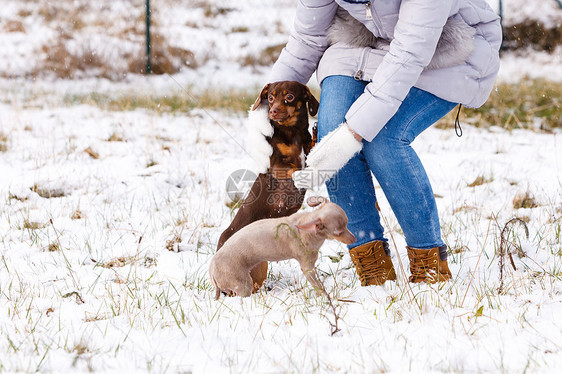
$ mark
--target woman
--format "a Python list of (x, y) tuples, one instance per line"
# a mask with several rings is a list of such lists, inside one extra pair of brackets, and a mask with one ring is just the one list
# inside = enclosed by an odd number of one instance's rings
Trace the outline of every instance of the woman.
[(480, 107), (490, 95), (499, 67), (499, 49), (501, 42), (501, 29), (498, 17), (484, 0), (377, 0), (373, 1), (327, 0), (298, 0), (294, 29), (286, 46), (273, 68), (269, 81), (294, 80), (306, 84), (315, 70), (322, 87), (318, 117), (319, 142), (308, 156), (306, 169), (292, 177), (298, 187), (312, 187), (326, 180), (330, 198), (344, 209), (349, 219), (349, 227), (358, 240), (349, 250), (362, 285), (379, 285), (396, 277), (376, 205), (376, 200), (371, 172), (378, 181), (405, 235), (411, 271), (410, 282), (436, 282), (452, 278), (447, 263), (447, 251), (441, 237), (439, 219), (433, 192), (424, 167), (409, 144), (423, 131), (454, 108), (458, 103), (471, 107)]

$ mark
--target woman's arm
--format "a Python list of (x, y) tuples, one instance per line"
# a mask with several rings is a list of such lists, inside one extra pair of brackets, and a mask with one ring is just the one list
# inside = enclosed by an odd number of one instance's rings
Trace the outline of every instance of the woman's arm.
[(448, 0), (403, 0), (400, 8), (398, 21), (394, 31), (394, 38), (390, 44), (389, 51), (373, 76), (372, 82), (367, 85), (365, 91), (351, 107), (346, 115), (346, 121), (352, 130), (368, 141), (372, 140), (395, 113), (411, 88), (417, 81), (424, 68), (429, 64), (434, 53), (442, 31), (450, 12), (452, 2)]
[(293, 80), (301, 83), (306, 84), (317, 67), (321, 57), (329, 44), (326, 33), (332, 21), (337, 9), (337, 4), (332, 0), (299, 0), (297, 6), (294, 24), (294, 29), (291, 34), (287, 43), (280, 56), (274, 65), (268, 81), (271, 82), (286, 80)]

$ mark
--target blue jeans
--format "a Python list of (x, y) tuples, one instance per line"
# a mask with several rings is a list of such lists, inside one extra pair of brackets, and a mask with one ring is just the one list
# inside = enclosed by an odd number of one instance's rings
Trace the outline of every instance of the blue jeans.
[[(363, 151), (350, 160), (327, 184), (330, 199), (342, 207), (348, 216), (348, 227), (358, 240), (350, 248), (375, 240), (386, 240), (378, 211), (375, 206), (376, 197), (371, 173), (376, 177), (393, 211), (404, 234), (408, 246), (420, 249), (426, 249), (443, 246), (438, 214), (432, 188), (423, 166), (410, 144), (418, 135), (454, 108), (456, 104), (439, 98), (423, 90), (412, 87), (397, 112), (371, 142), (364, 141)], [(322, 81), (320, 103), (318, 115), (318, 135), (320, 139), (345, 121), (345, 115), (352, 104), (363, 92), (367, 82), (359, 81), (347, 76), (329, 76)]]

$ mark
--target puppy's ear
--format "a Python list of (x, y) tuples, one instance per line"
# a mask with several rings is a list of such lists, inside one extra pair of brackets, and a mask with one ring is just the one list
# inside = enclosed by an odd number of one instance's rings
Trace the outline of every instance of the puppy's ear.
[(297, 228), (302, 231), (315, 234), (324, 227), (320, 218), (317, 218), (316, 220), (305, 223), (304, 224), (296, 225)]
[(319, 103), (316, 99), (311, 93), (308, 87), (306, 87), (306, 92), (309, 115), (314, 116), (317, 114), (319, 107)]
[(260, 94), (253, 105), (251, 111), (252, 109), (252, 111), (257, 109), (263, 100), (267, 101), (267, 94), (270, 84), (266, 84), (268, 85), (265, 85)]

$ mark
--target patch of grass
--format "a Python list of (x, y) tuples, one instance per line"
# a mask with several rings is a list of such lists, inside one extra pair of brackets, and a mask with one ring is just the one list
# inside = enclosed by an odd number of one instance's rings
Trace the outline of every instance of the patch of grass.
[(466, 186), (470, 187), (474, 187), (479, 186), (484, 184), (489, 183), (493, 181), (493, 178), (487, 178), (481, 175), (477, 177), (476, 178), (472, 183), (471, 183)]
[(10, 192), (8, 196), (8, 199), (11, 200), (16, 200), (22, 202), (24, 202), (28, 200), (28, 197), (26, 196), (22, 196), (16, 193), (12, 193)]
[(38, 194), (40, 197), (45, 198), (58, 198), (66, 196), (66, 194), (64, 190), (56, 188), (48, 188), (42, 187), (36, 184), (30, 188), (30, 190)]
[[(562, 93), (562, 84), (541, 80), (526, 80), (516, 84), (500, 83), (492, 93), (490, 98), (484, 106), (478, 109), (463, 108), (460, 118), (461, 125), (467, 123), (477, 127), (487, 128), (491, 126), (499, 126), (509, 130), (520, 128), (549, 132), (556, 128), (562, 128), (562, 113), (560, 109)], [(124, 111), (140, 109), (145, 109), (157, 112), (184, 112), (192, 109), (199, 108), (218, 110), (223, 109), (235, 112), (244, 113), (253, 104), (260, 88), (250, 89), (237, 89), (221, 90), (217, 88), (210, 89), (194, 94), (192, 88), (187, 87), (185, 92), (179, 91), (174, 95), (157, 96), (139, 95), (129, 95), (113, 96), (96, 92), (85, 95), (68, 95), (63, 98), (66, 105), (88, 104), (112, 111)], [(442, 129), (453, 128), (456, 111), (454, 110), (443, 119), (438, 122), (436, 126)], [(483, 177), (482, 181), (475, 180), (474, 183), (486, 182), (490, 180)], [(317, 98), (318, 93), (314, 92)]]
[(9, 140), (7, 135), (1, 132), (0, 133), (0, 152), (6, 152), (8, 149), (8, 140)]
[(57, 243), (50, 243), (50, 244), (42, 249), (46, 252), (57, 252), (61, 249), (59, 244)]
[(27, 220), (24, 220), (23, 228), (32, 230), (36, 230), (41, 229), (46, 227), (47, 225), (43, 223), (32, 221), (30, 221), (26, 219)]
[[(164, 36), (156, 32), (151, 32), (151, 74), (173, 74), (179, 72), (182, 67), (197, 68), (199, 64), (195, 57), (194, 53), (188, 50), (178, 47), (170, 46)], [(138, 54), (127, 56), (128, 64), (128, 72), (137, 73), (146, 73), (146, 57), (144, 49), (140, 49)]]
[[(30, 22), (34, 22), (30, 17), (40, 17), (45, 25), (57, 31), (58, 35), (48, 40), (41, 48), (38, 61), (29, 74), (34, 77), (47, 75), (67, 79), (74, 79), (86, 77), (101, 77), (112, 80), (121, 80), (129, 73), (145, 73), (146, 68), (145, 45), (145, 16), (144, 7), (131, 6), (126, 22), (116, 22), (118, 17), (109, 5), (97, 5), (81, 0), (80, 1), (37, 4), (29, 11), (20, 11), (20, 16)], [(186, 68), (195, 68), (206, 61), (206, 57), (196, 59), (193, 52), (173, 44), (159, 30), (160, 8), (167, 6), (161, 4), (151, 6), (151, 69), (153, 74), (172, 74)], [(117, 48), (108, 44), (100, 47), (99, 36), (91, 34), (90, 29), (103, 29), (106, 37), (124, 41), (131, 46), (127, 48)], [(0, 31), (9, 32), (25, 32), (26, 22), (16, 20), (0, 25)], [(209, 6), (209, 14), (223, 14), (229, 10), (225, 8), (214, 8)]]
[(64, 97), (64, 104), (69, 105), (86, 104), (95, 106), (110, 111), (128, 111), (140, 109), (145, 109), (160, 113), (184, 112), (192, 109), (201, 108), (217, 110), (222, 109), (237, 112), (247, 112), (259, 93), (258, 90), (241, 90), (233, 89), (225, 91), (214, 90), (208, 90), (202, 93), (198, 94), (191, 93), (190, 89), (186, 87), (186, 92), (179, 91), (177, 95), (153, 96), (148, 96), (124, 95), (116, 97), (100, 93), (93, 93), (85, 95), (68, 95)]
[(81, 210), (77, 209), (76, 209), (71, 216), (72, 221), (73, 220), (77, 220), (81, 219), (85, 217), (84, 213)]
[(182, 241), (181, 235), (175, 234), (172, 239), (167, 240), (166, 243), (165, 247), (168, 251), (175, 252), (179, 252), (179, 245)]
[(562, 28), (559, 26), (549, 28), (541, 22), (533, 19), (527, 19), (520, 23), (503, 27), (503, 37), (502, 50), (506, 50), (525, 49), (531, 46), (534, 50), (545, 51), (549, 53), (553, 53), (556, 47), (562, 43)]
[(109, 269), (110, 268), (115, 268), (122, 267), (126, 265), (132, 264), (138, 260), (135, 256), (122, 256), (124, 257), (119, 257), (112, 259), (109, 261), (105, 263), (103, 263), (99, 265), (100, 267)]
[(76, 50), (71, 50), (68, 46), (67, 42), (68, 36), (64, 35), (60, 35), (54, 39), (54, 44), (44, 45), (42, 48), (44, 59), (34, 71), (32, 75), (37, 76), (46, 71), (52, 73), (59, 78), (76, 78), (90, 69), (96, 69), (101, 76), (106, 77), (110, 77), (110, 70), (112, 70), (106, 61), (101, 58), (92, 47), (86, 45), (82, 46)]
[(277, 45), (271, 46), (264, 49), (260, 54), (256, 55), (248, 55), (243, 58), (241, 62), (242, 66), (267, 66), (271, 65), (276, 62), (282, 50), (285, 46), (285, 44), (279, 44)]
[(208, 18), (215, 18), (219, 16), (223, 16), (233, 11), (235, 9), (231, 8), (223, 7), (212, 4), (206, 4), (204, 7), (204, 16)]
[(245, 33), (249, 32), (249, 28), (246, 26), (236, 26), (238, 27), (233, 27), (231, 30), (232, 33)]
[(530, 209), (538, 207), (539, 205), (534, 196), (528, 191), (524, 193), (520, 193), (515, 196), (513, 200), (513, 205), (514, 209), (522, 209), (520, 208)]
[[(499, 83), (493, 91), (485, 105), (477, 109), (472, 109), (463, 107), (460, 117), (461, 124), (466, 123), (479, 127), (499, 126), (506, 129), (512, 129), (521, 128), (549, 132), (553, 129), (562, 127), (562, 113), (561, 109), (562, 87), (558, 82), (552, 82), (540, 79), (534, 80), (528, 79), (514, 84), (508, 83)], [(457, 110), (454, 110), (436, 124), (438, 128), (453, 128)]]
[(463, 205), (453, 210), (453, 214), (455, 214), (463, 212), (473, 212), (478, 211), (478, 208), (477, 208), (473, 206), (465, 205)]
[(21, 33), (25, 33), (25, 28), (22, 22), (18, 20), (8, 20), (5, 24), (3, 30), (8, 33), (13, 33), (17, 32)]
[(124, 137), (120, 134), (116, 133), (118, 132), (113, 132), (106, 140), (106, 141), (111, 142), (123, 142), (125, 141)]

